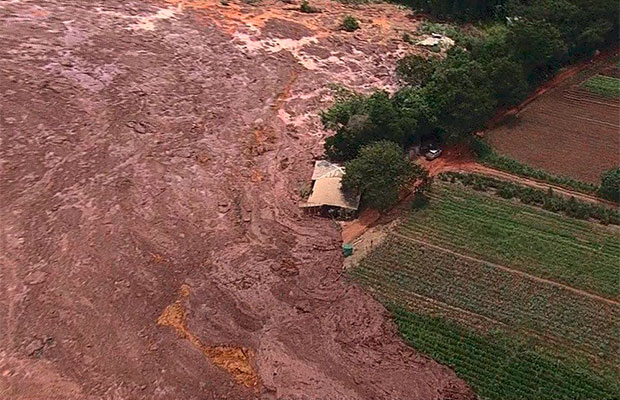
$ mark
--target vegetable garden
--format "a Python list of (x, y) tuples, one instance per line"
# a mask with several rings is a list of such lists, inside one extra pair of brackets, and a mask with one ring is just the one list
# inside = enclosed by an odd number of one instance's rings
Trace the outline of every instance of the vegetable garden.
[(467, 381), (482, 399), (515, 400), (605, 400), (617, 398), (620, 387), (617, 374), (605, 372), (596, 371), (576, 361), (561, 361), (535, 349), (529, 345), (499, 332), (485, 335), (442, 319), (408, 311), (404, 307), (390, 306), (401, 334), (409, 344), (438, 361), (453, 368), (457, 374)]
[(431, 206), (411, 214), (410, 219), (399, 227), (398, 233), (437, 245), (518, 269), (523, 271), (608, 297), (617, 299), (619, 293), (618, 258), (620, 254), (620, 233), (617, 228), (579, 220), (492, 196), (459, 186), (439, 182), (433, 188), (431, 194)]
[(366, 287), (391, 310), (404, 338), (420, 351), (453, 368), (484, 399), (607, 399), (618, 393), (619, 371), (620, 304), (614, 299), (618, 294), (617, 263), (620, 247), (617, 229), (574, 219), (478, 192), (457, 184), (440, 182), (434, 186), (427, 206), (413, 211), (388, 239), (349, 272), (349, 276)]

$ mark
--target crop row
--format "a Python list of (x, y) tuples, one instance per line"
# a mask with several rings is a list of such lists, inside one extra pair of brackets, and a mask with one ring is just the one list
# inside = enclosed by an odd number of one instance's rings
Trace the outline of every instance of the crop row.
[(620, 291), (619, 278), (617, 272), (617, 261), (620, 254), (620, 236), (617, 229), (583, 221), (579, 221), (532, 207), (518, 204), (450, 184), (439, 184), (433, 188), (429, 207), (412, 213), (411, 217), (398, 228), (403, 235), (415, 237), (446, 248), (456, 248), (463, 253), (506, 265), (537, 275), (610, 297), (617, 297)]
[(614, 398), (620, 389), (618, 385), (618, 375), (613, 371), (596, 372), (586, 366), (568, 361), (560, 361), (514, 338), (499, 333), (483, 335), (441, 319), (410, 312), (396, 305), (390, 307), (401, 333), (407, 342), (420, 351), (453, 368), (458, 375), (467, 380), (480, 397), (487, 399), (518, 400), (533, 399), (568, 399), (575, 400), (584, 399), (593, 400)]
[(595, 357), (610, 358), (617, 356), (618, 336), (618, 327), (620, 323), (620, 308), (546, 283), (515, 275), (488, 265), (467, 260), (452, 254), (444, 253), (410, 242), (398, 242), (394, 240), (384, 245), (361, 263), (365, 277), (358, 273), (360, 280), (389, 283), (406, 296), (407, 292), (420, 295), (494, 319), (517, 329), (535, 332), (540, 335), (560, 339), (576, 349), (590, 353)]
[[(484, 315), (416, 293), (402, 284), (402, 278), (395, 280), (376, 274), (366, 268), (360, 267), (351, 272), (350, 276), (371, 290), (377, 299), (386, 304), (397, 304), (411, 311), (428, 315), (439, 316), (457, 323), (462, 326), (482, 332), (491, 332), (501, 330), (505, 332), (510, 332), (517, 337), (522, 337), (542, 348), (546, 348), (550, 352), (563, 357), (577, 358), (589, 362), (593, 365), (612, 365), (617, 354), (613, 347), (609, 353), (601, 352), (599, 346), (594, 347), (585, 345), (577, 347), (571, 342), (553, 332), (535, 331), (524, 326), (518, 326), (512, 323), (507, 323), (494, 319), (488, 315)], [(613, 343), (613, 338), (606, 339)]]

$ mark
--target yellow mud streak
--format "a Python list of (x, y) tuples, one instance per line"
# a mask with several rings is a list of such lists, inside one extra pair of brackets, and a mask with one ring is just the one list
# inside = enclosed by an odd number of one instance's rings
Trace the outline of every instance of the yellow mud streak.
[(254, 354), (253, 350), (249, 348), (227, 345), (217, 345), (213, 346), (203, 344), (200, 339), (189, 330), (187, 326), (187, 312), (184, 303), (190, 294), (190, 289), (188, 285), (182, 285), (179, 292), (179, 298), (173, 303), (167, 306), (157, 320), (157, 325), (168, 326), (174, 328), (178, 336), (187, 340), (202, 352), (214, 364), (230, 373), (239, 384), (258, 390), (259, 379), (253, 365)]

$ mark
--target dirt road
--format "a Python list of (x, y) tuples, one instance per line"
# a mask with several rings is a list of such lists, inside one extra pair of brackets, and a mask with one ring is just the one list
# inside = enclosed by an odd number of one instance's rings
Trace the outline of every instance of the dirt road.
[[(0, 399), (458, 399), (471, 397), (471, 391), (448, 369), (417, 354), (399, 340), (385, 310), (368, 295), (341, 279), (340, 236), (331, 221), (308, 218), (299, 212), (297, 188), (310, 177), (313, 155), (320, 153), (323, 135), (316, 113), (332, 101), (326, 84), (338, 82), (359, 90), (393, 85), (391, 69), (403, 48), (402, 29), (415, 29), (415, 22), (402, 10), (385, 4), (349, 9), (338, 3), (312, 2), (326, 12), (316, 15), (300, 14), (288, 4), (265, 1), (256, 6), (232, 2), (227, 6), (215, 1), (156, 2), (116, 0), (1, 0), (0, 9), (0, 313)], [(349, 35), (336, 29), (344, 13), (359, 13), (363, 31)]]
[[(431, 176), (436, 176), (444, 172), (455, 172), (480, 174), (512, 182), (516, 184), (544, 190), (552, 189), (555, 193), (568, 198), (573, 197), (581, 201), (612, 207), (617, 207), (616, 203), (591, 195), (533, 179), (516, 175), (479, 164), (464, 144), (459, 146), (446, 148), (440, 158), (430, 161), (420, 158), (416, 161), (427, 170)], [(411, 199), (411, 195), (402, 198), (397, 206), (386, 214), (382, 214), (372, 209), (363, 210), (357, 219), (342, 223), (342, 231), (341, 235), (343, 242), (350, 243), (361, 237), (373, 226), (387, 224), (394, 220), (399, 213), (405, 208)]]

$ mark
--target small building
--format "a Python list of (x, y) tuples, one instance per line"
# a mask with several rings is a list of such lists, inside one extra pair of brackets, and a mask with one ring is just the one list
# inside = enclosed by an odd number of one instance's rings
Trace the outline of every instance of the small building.
[(354, 214), (358, 210), (360, 199), (360, 195), (355, 193), (349, 193), (343, 190), (341, 184), (342, 177), (344, 176), (345, 170), (342, 165), (332, 163), (324, 160), (316, 161), (312, 177), (313, 184), (311, 192), (306, 202), (300, 204), (300, 206), (310, 212), (321, 214), (329, 214), (337, 211), (339, 216), (350, 215)]
[(421, 46), (427, 47), (436, 48), (440, 50), (447, 50), (455, 45), (455, 41), (448, 37), (437, 33), (433, 33), (433, 34), (418, 42), (417, 44)]

